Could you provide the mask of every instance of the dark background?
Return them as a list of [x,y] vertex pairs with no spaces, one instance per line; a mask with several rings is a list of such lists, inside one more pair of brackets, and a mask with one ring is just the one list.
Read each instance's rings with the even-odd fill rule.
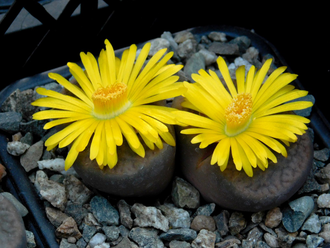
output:
[[[0,48],[1,88],[19,79],[64,65],[69,61],[79,61],[79,51],[89,51],[97,55],[104,46],[104,38],[109,39],[115,49],[159,37],[164,31],[176,32],[193,27],[209,25],[227,25],[243,27],[247,29],[252,29],[274,45],[291,68],[293,72],[298,74],[300,81],[308,91],[315,96],[317,105],[330,120],[329,100],[330,71],[329,55],[330,23],[326,4],[302,4],[280,3],[272,1],[259,5],[250,1],[241,2],[207,1],[170,1],[114,0],[106,2],[110,5],[103,10],[87,11],[85,15],[67,19],[51,29],[46,37],[49,26],[42,26],[5,35],[0,38]],[[44,37],[43,42],[39,41]],[[91,3],[95,1],[87,0]]]

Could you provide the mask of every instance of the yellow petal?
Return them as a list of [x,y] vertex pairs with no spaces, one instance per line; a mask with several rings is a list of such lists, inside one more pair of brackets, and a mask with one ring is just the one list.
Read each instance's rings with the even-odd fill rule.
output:
[[309,101],[300,101],[296,102],[292,102],[281,105],[265,111],[261,114],[258,116],[270,115],[285,112],[305,109],[313,106],[313,103]]
[[[254,100],[254,106],[259,106],[259,104],[261,105],[266,100],[264,97],[264,93],[272,84],[277,77],[285,71],[287,67],[283,66],[276,69],[276,70],[271,73],[271,74],[267,79],[265,83],[263,84],[258,93],[255,97]],[[259,102],[260,100],[260,104]]]
[[94,133],[97,126],[99,122],[97,121],[95,121],[81,134],[82,138],[78,145],[76,146],[76,150],[79,152],[84,151],[87,146],[89,143],[91,138]]
[[94,88],[95,89],[96,89],[102,86],[102,83],[98,67],[97,62],[94,56],[90,53],[84,54],[86,53],[81,52],[80,54],[81,60],[86,70],[88,77],[90,80]]
[[65,169],[66,171],[72,166],[76,159],[79,153],[76,148],[78,144],[79,144],[82,139],[82,135],[80,135],[74,142],[66,157],[65,162]]
[[141,144],[135,132],[132,127],[125,122],[125,121],[120,118],[120,116],[118,116],[115,118],[119,126],[121,131],[125,137],[129,145],[136,150],[141,146]]
[[71,96],[66,95],[50,90],[45,89],[45,88],[40,87],[36,89],[36,91],[38,94],[50,97],[46,99],[53,99],[53,98],[58,100],[63,101],[63,104],[73,104],[78,107],[85,109],[88,111],[90,111],[92,106],[93,106],[92,102],[86,97],[85,96],[85,101],[81,100]]
[[83,114],[88,114],[90,111],[90,109],[89,109],[84,106],[78,106],[73,104],[69,104],[61,100],[49,97],[46,97],[38,99],[32,103],[34,104],[32,105],[37,106],[51,108],[53,108],[61,110],[66,110],[75,112]]
[[78,113],[70,111],[56,110],[42,110],[44,111],[40,111],[32,115],[33,119],[40,120],[50,119],[65,118],[74,118],[81,119],[88,118],[91,116],[87,114]]
[[238,94],[244,93],[245,91],[245,66],[240,66],[236,71],[236,76],[237,86]]
[[111,154],[109,155],[114,155],[116,152],[116,144],[114,139],[110,120],[106,120],[105,123],[105,133],[106,141],[109,153]]
[[257,75],[253,83],[253,85],[251,91],[252,98],[255,99],[256,96],[260,88],[260,87],[264,80],[271,65],[272,61],[272,59],[268,59],[263,65],[260,70],[259,70]]
[[81,67],[74,63],[69,62],[67,65],[69,68],[69,70],[72,75],[76,80],[81,88],[85,93],[88,98],[91,99],[91,97],[94,91],[93,87],[90,81]]
[[101,51],[98,59],[99,63],[99,68],[100,72],[101,80],[103,87],[107,87],[109,85],[110,79],[110,74],[108,62],[106,51],[103,48]]
[[109,84],[107,85],[111,85],[115,83],[117,79],[116,60],[113,48],[111,44],[108,40],[105,40],[106,50],[107,60],[109,68],[109,74],[110,78],[109,79]]
[[116,120],[117,119],[111,119],[110,122],[113,135],[114,139],[115,142],[117,146],[121,146],[123,142],[123,138],[122,133],[118,124]]
[[221,165],[221,167],[225,165],[226,166],[228,162],[230,154],[230,138],[225,138],[221,140],[220,140],[215,149],[214,150],[211,160],[211,164],[215,164],[217,162],[220,167]]
[[233,98],[236,97],[237,93],[236,87],[234,85],[229,72],[227,65],[225,61],[222,57],[218,57],[217,62],[221,73],[225,81],[230,93]]
[[246,82],[245,93],[250,93],[252,89],[253,81],[254,81],[255,67],[253,66],[251,66],[249,70],[247,75]]
[[128,88],[128,91],[133,88],[133,82],[135,81],[142,68],[143,65],[148,55],[151,45],[151,43],[149,42],[145,44],[141,50],[134,66],[128,82],[127,84],[128,86],[132,86]]
[[90,158],[91,160],[95,159],[100,151],[101,141],[102,132],[104,132],[104,121],[100,121],[97,126],[95,130],[94,135],[92,139],[92,142],[90,146]]
[[59,74],[53,73],[49,73],[48,75],[50,78],[55,80],[65,88],[73,94],[89,105],[91,101],[89,96],[86,95],[85,92],[75,85],[71,83],[62,76]]
[[242,169],[243,165],[242,156],[241,156],[239,148],[237,142],[235,138],[230,138],[231,153],[233,158],[233,161],[237,170],[240,171]]

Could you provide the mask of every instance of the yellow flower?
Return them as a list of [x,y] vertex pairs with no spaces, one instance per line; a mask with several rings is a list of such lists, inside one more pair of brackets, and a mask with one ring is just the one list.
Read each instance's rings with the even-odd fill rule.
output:
[[81,58],[85,71],[73,62],[67,64],[72,74],[77,81],[80,87],[73,84],[58,74],[50,73],[49,77],[55,80],[74,95],[72,96],[66,95],[42,88],[37,89],[38,94],[48,96],[37,100],[31,105],[52,108],[34,114],[33,118],[37,120],[53,119],[44,126],[45,130],[65,123],[65,128],[48,138],[45,144],[49,151],[57,146],[64,147],[72,145],[65,161],[65,170],[69,169],[76,159],[79,153],[84,150],[91,140],[90,155],[91,160],[96,159],[100,169],[107,165],[112,169],[117,163],[117,147],[122,145],[124,136],[132,150],[141,157],[145,157],[145,150],[140,141],[139,136],[150,149],[154,149],[156,145],[160,150],[163,146],[162,139],[171,146],[175,146],[175,141],[165,124],[175,124],[175,119],[172,113],[175,109],[151,104],[155,102],[177,96],[183,93],[184,88],[182,83],[176,83],[179,77],[173,75],[183,67],[181,65],[167,64],[173,53],[166,53],[166,49],[160,50],[145,64],[150,48],[150,43],[145,44],[136,59],[137,47],[133,45],[123,53],[121,60],[115,57],[115,53],[109,41],[105,40],[106,49],[101,51],[98,60],[90,53],[80,53]]
[[177,118],[181,125],[189,125],[180,132],[184,134],[197,135],[190,141],[194,144],[200,142],[200,148],[204,148],[213,143],[217,143],[212,155],[211,164],[218,163],[222,172],[226,169],[229,158],[232,157],[237,170],[243,169],[248,176],[253,177],[253,168],[258,167],[263,170],[268,167],[268,159],[277,162],[276,157],[270,149],[287,156],[286,148],[282,145],[297,141],[297,135],[302,135],[307,128],[305,124],[310,122],[307,118],[283,112],[303,109],[312,106],[311,102],[303,101],[287,102],[305,96],[309,92],[296,89],[289,83],[296,79],[297,75],[284,72],[287,67],[281,67],[277,69],[264,81],[271,64],[271,59],[267,60],[257,73],[254,66],[249,70],[245,79],[245,66],[239,67],[236,71],[236,85],[232,82],[227,65],[223,58],[219,57],[217,61],[220,71],[226,84],[226,88],[215,73],[210,69],[209,74],[204,70],[200,70],[198,75],[193,73],[192,77],[195,83],[183,82],[187,90],[184,94],[185,100],[182,104],[183,107],[196,111],[198,114],[182,111],[176,112]]

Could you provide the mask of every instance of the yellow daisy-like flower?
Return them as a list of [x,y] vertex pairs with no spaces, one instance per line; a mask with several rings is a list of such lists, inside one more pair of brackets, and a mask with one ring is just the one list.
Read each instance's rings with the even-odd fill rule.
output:
[[311,102],[304,101],[288,102],[304,96],[309,92],[297,89],[289,83],[296,79],[297,75],[289,73],[283,73],[287,67],[281,67],[277,69],[264,81],[271,64],[272,60],[267,60],[258,72],[253,65],[245,77],[246,73],[244,65],[236,70],[236,86],[232,80],[227,65],[223,58],[219,57],[217,61],[220,71],[226,84],[226,88],[215,73],[211,69],[208,74],[205,70],[200,70],[198,75],[193,73],[192,77],[195,83],[183,82],[187,90],[184,94],[185,100],[181,106],[198,112],[199,114],[182,111],[176,112],[177,118],[181,125],[189,125],[180,132],[184,134],[197,135],[190,141],[194,144],[200,142],[200,148],[204,148],[213,143],[217,143],[211,158],[211,165],[217,163],[222,171],[226,169],[229,158],[232,157],[237,170],[243,169],[248,176],[253,176],[253,168],[258,167],[263,170],[268,167],[268,159],[277,162],[276,157],[270,149],[287,156],[287,152],[282,143],[287,145],[297,140],[297,135],[302,135],[308,127],[304,124],[310,122],[307,118],[282,112],[304,109],[313,106]]
[[45,130],[63,124],[68,125],[45,141],[48,151],[57,146],[64,147],[72,145],[65,161],[65,170],[69,169],[76,159],[79,153],[84,150],[91,140],[90,155],[91,160],[95,159],[101,169],[107,164],[112,169],[117,163],[117,147],[122,145],[124,136],[132,150],[141,157],[145,157],[145,150],[139,139],[138,134],[150,149],[154,149],[155,145],[161,149],[163,145],[162,140],[175,147],[175,141],[165,124],[175,125],[175,119],[172,113],[175,109],[151,104],[155,102],[180,95],[185,89],[182,83],[176,83],[179,77],[173,75],[183,67],[181,65],[167,64],[173,53],[166,53],[166,49],[160,50],[145,64],[150,48],[150,43],[145,44],[136,59],[137,48],[134,44],[124,51],[121,60],[116,57],[112,46],[109,41],[105,40],[106,49],[101,51],[98,60],[90,53],[80,53],[81,58],[85,71],[73,62],[67,64],[79,86],[73,84],[58,74],[50,73],[49,77],[55,80],[74,95],[72,96],[66,95],[42,88],[37,89],[38,94],[48,96],[37,100],[31,105],[52,108],[51,109],[38,112],[33,115],[35,120],[53,119],[44,126]]

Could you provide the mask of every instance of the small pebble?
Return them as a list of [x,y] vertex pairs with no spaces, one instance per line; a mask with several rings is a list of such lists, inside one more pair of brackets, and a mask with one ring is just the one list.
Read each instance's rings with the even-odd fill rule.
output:
[[275,207],[267,212],[265,219],[265,224],[267,227],[274,228],[278,226],[281,223],[282,219],[282,213],[279,207]]
[[325,193],[321,195],[317,198],[317,204],[319,208],[330,208],[330,193]]

